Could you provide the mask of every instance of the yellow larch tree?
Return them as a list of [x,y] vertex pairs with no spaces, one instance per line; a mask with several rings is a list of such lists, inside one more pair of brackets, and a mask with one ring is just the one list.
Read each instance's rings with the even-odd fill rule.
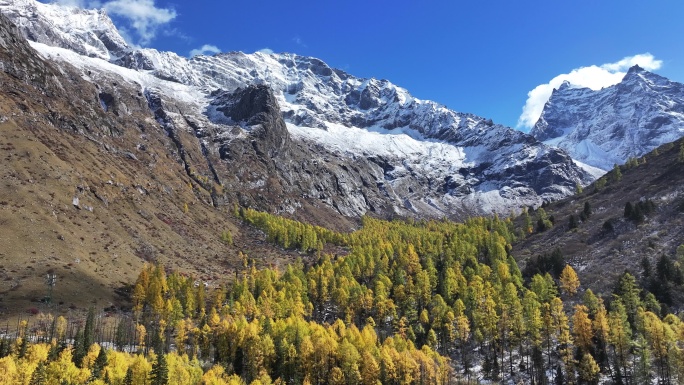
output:
[[562,290],[569,295],[574,296],[577,292],[580,286],[580,282],[578,277],[574,269],[570,265],[566,265],[561,274],[560,279],[560,285]]

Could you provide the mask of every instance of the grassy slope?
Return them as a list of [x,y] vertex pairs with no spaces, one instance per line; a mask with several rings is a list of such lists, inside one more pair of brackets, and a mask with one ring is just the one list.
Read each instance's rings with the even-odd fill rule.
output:
[[[49,98],[31,86],[0,73],[3,89],[0,93],[0,255],[0,320],[24,313],[30,308],[45,307],[37,301],[47,293],[45,274],[52,269],[59,276],[53,299],[60,304],[52,312],[70,312],[70,306],[80,311],[94,304],[100,307],[125,304],[113,290],[133,282],[144,262],[159,260],[167,266],[212,282],[234,275],[235,267],[240,266],[238,251],[245,250],[261,265],[279,264],[294,257],[260,242],[262,235],[243,226],[231,216],[229,205],[217,208],[213,206],[207,192],[191,180],[175,156],[173,144],[143,108],[121,117],[108,116],[99,108],[96,98],[81,100],[62,95]],[[92,127],[83,134],[55,127],[50,114],[60,116],[57,121],[70,120]],[[70,83],[66,93],[78,95],[98,95],[92,83]],[[227,230],[232,233],[236,246],[229,246],[221,241],[221,233]],[[135,105],[134,96],[122,96],[122,104]],[[106,128],[119,131],[114,135],[100,134],[95,130]],[[72,106],[87,102],[89,110],[78,110]],[[80,209],[71,204],[74,197],[79,197]],[[145,150],[138,150],[139,143],[145,144]]]

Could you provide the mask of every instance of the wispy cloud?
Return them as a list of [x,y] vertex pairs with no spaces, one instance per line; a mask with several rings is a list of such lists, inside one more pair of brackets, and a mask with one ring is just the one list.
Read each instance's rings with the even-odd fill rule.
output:
[[134,45],[148,45],[156,36],[160,28],[175,19],[177,15],[176,11],[172,8],[163,8],[155,5],[155,0],[112,0],[108,1],[90,0],[54,0],[53,2],[58,4],[83,8],[101,8],[124,21],[126,24],[117,26],[124,37],[128,42]]
[[205,44],[200,48],[194,49],[190,51],[190,57],[192,57],[198,55],[208,55],[220,53],[221,51],[219,48],[213,45]]
[[162,31],[163,35],[168,37],[170,36],[175,37],[182,40],[187,43],[192,43],[194,39],[190,36],[188,35],[176,28],[164,28]]
[[130,24],[130,28],[134,30],[139,38],[138,44],[147,45],[153,40],[161,26],[168,23],[174,19],[177,15],[176,11],[172,8],[159,8],[154,4],[154,0],[114,0],[104,3],[101,7],[111,14],[127,20]]
[[649,53],[645,53],[623,58],[623,59],[613,63],[607,63],[599,66],[595,65],[574,69],[568,73],[559,75],[554,78],[546,84],[542,84],[536,87],[528,93],[528,98],[518,121],[517,128],[527,131],[537,122],[543,110],[543,108],[555,88],[559,88],[564,81],[568,81],[573,87],[584,87],[596,90],[616,84],[620,82],[630,67],[637,65],[647,70],[651,71],[658,70],[662,65],[662,60],[656,60],[654,56]]
[[308,48],[307,44],[298,36],[296,36],[292,38],[292,41],[296,44],[304,48]]
[[268,48],[263,48],[257,51],[258,52],[266,54],[272,54],[275,52],[272,49]]
[[[85,9],[103,9],[111,15],[118,17],[123,24],[117,24],[117,28],[125,40],[130,44],[136,46],[146,46],[154,39],[162,28],[176,18],[177,14],[175,9],[158,7],[153,0],[52,0],[51,2],[57,4]],[[184,40],[191,40],[187,36],[175,29],[165,29],[163,34],[176,36]]]

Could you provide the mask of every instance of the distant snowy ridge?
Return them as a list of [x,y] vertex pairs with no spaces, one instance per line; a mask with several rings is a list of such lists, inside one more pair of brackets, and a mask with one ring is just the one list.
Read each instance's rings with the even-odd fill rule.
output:
[[674,82],[634,65],[619,84],[596,91],[586,88],[573,88],[568,82],[555,90],[546,105],[539,120],[530,133],[546,144],[559,147],[569,152],[574,159],[592,166],[608,171],[615,164],[621,164],[631,157],[639,157],[659,146],[684,136],[684,84]]
[[[20,30],[44,56],[56,61],[64,61],[82,69],[86,78],[89,71],[118,74],[145,93],[153,91],[167,99],[174,109],[167,112],[170,117],[192,117],[200,131],[217,132],[216,137],[204,140],[209,144],[229,141],[248,134],[244,126],[242,132],[235,131],[236,122],[229,121],[222,113],[218,95],[256,84],[267,84],[273,91],[288,129],[294,139],[319,145],[354,162],[359,157],[372,160],[381,170],[373,184],[391,187],[387,194],[395,203],[397,213],[428,213],[432,216],[447,215],[455,210],[472,213],[509,213],[513,210],[572,194],[576,183],[588,183],[593,177],[574,163],[564,152],[544,145],[531,136],[471,114],[455,112],[438,103],[416,99],[404,89],[384,80],[357,78],[343,71],[331,68],[321,60],[292,54],[246,54],[238,52],[189,58],[152,49],[133,49],[126,44],[107,15],[100,11],[87,11],[29,0],[12,1],[0,0],[0,10],[21,26]],[[363,214],[365,209],[355,209],[354,215]]]
[[0,10],[13,21],[28,40],[68,49],[83,55],[109,60],[129,50],[128,45],[104,10],[84,10],[71,6],[63,6],[55,4],[46,4],[33,0],[0,0]]

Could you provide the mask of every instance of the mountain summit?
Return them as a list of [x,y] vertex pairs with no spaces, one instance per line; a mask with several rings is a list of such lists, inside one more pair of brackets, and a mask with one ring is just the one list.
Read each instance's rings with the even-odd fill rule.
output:
[[[154,118],[178,146],[178,156],[188,173],[198,181],[212,181],[243,205],[292,214],[301,210],[324,208],[352,218],[371,212],[381,216],[458,217],[505,212],[563,197],[573,192],[576,184],[592,180],[564,151],[548,147],[531,136],[471,114],[452,111],[435,102],[415,99],[408,91],[385,80],[359,78],[329,66],[319,59],[295,55],[234,52],[189,58],[152,49],[133,49],[125,43],[106,13],[26,0],[12,1],[0,0],[0,10],[16,24],[35,50],[59,67],[74,66],[88,83],[117,85],[116,92],[101,93],[96,100],[109,113],[126,114],[126,107],[114,95],[143,95]],[[248,116],[251,109],[244,106],[256,100],[266,103],[260,118]],[[224,199],[214,196],[215,205]]]
[[635,65],[630,68],[620,83],[597,91],[586,88],[575,88],[566,83],[553,92],[542,113],[541,117],[530,132],[535,138],[547,144],[559,147],[569,152],[573,158],[581,162],[606,170],[612,168],[614,164],[623,164],[628,158],[641,156],[662,144],[674,141],[684,135],[684,85],[667,79]]

